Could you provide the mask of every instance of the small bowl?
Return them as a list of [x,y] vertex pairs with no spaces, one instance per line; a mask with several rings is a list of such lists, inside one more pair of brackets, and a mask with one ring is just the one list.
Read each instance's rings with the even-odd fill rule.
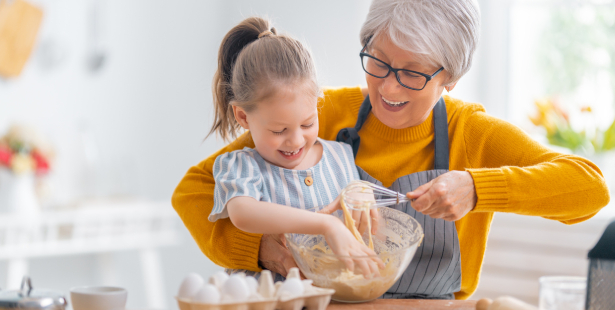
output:
[[118,287],[98,286],[83,286],[70,289],[71,302],[74,310],[121,310],[125,309],[128,294],[126,289]]
[[[333,254],[326,243],[323,235],[285,234],[290,250],[299,268],[306,277],[312,280],[315,286],[332,289],[336,291],[331,298],[336,301],[353,303],[370,301],[381,296],[398,280],[407,268],[423,238],[423,231],[420,224],[411,216],[403,212],[387,207],[377,208],[380,218],[376,233],[373,237],[374,249],[377,255],[385,263],[385,269],[379,271],[382,276],[369,279],[359,274],[355,274],[347,269],[342,259],[353,258],[351,259],[370,258],[369,256],[353,257],[344,257]],[[343,214],[339,211],[333,214],[343,220]],[[366,232],[362,237],[367,245],[368,237]]]

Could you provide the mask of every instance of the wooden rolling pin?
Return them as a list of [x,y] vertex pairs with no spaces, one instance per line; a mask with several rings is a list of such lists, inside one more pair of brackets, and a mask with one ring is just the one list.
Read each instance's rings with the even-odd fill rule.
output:
[[538,308],[523,302],[515,298],[508,296],[504,296],[498,298],[493,301],[491,299],[485,298],[478,301],[476,305],[476,310],[538,310]]

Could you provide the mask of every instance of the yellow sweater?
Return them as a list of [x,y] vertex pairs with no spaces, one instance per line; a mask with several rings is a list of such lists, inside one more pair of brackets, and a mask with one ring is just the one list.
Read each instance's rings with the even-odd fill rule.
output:
[[[568,224],[573,224],[589,219],[610,201],[609,191],[598,167],[584,158],[556,153],[535,142],[516,126],[486,114],[482,105],[465,102],[445,96],[448,117],[450,160],[450,170],[469,171],[474,179],[478,200],[474,210],[455,223],[460,242],[462,279],[461,291],[455,294],[458,299],[467,299],[477,288],[493,212],[505,212],[542,217]],[[257,264],[261,235],[246,233],[235,228],[228,218],[211,223],[207,219],[213,207],[214,180],[212,176],[212,168],[215,158],[222,153],[253,146],[251,136],[247,133],[189,170],[176,189],[171,202],[201,249],[215,263],[224,267],[260,271]],[[388,187],[399,177],[416,172],[433,169],[434,162],[433,123],[432,115],[421,125],[404,129],[390,129],[371,114],[360,131],[361,143],[355,163]],[[363,97],[360,87],[327,89],[321,103],[319,137],[333,141],[340,129],[354,126]]]

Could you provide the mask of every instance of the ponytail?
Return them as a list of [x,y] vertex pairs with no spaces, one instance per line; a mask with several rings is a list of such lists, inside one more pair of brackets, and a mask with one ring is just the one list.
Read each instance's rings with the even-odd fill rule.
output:
[[[232,109],[231,102],[234,98],[232,87],[232,70],[239,54],[245,46],[259,39],[259,34],[270,29],[270,25],[268,21],[257,17],[251,17],[243,21],[228,32],[224,38],[218,52],[218,68],[214,76],[212,88],[215,113],[213,125],[208,135],[216,133],[225,141],[236,138],[237,134],[241,128],[234,117]],[[271,32],[275,34],[275,29],[272,28]]]

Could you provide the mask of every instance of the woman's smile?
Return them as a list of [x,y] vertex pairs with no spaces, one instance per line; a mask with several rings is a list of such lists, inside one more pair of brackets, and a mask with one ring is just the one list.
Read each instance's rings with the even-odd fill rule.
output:
[[409,101],[397,101],[389,100],[385,98],[381,94],[381,101],[385,109],[392,112],[396,112],[402,110],[403,108]]

